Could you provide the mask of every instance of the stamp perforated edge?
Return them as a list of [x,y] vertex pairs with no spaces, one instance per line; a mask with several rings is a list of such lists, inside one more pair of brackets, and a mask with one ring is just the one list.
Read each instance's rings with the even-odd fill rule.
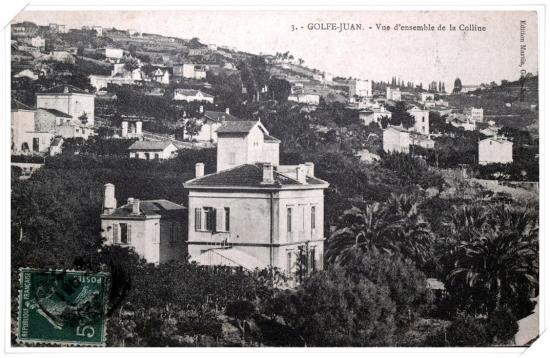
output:
[[[67,347],[105,347],[107,339],[107,319],[106,314],[111,281],[109,272],[99,271],[101,272],[88,271],[73,269],[58,269],[44,268],[44,269],[25,267],[19,267],[19,280],[20,286],[18,291],[17,308],[16,343],[31,346]],[[29,339],[20,339],[19,335],[21,319],[20,314],[20,308],[22,305],[22,276],[24,272],[45,272],[43,271],[55,273],[75,273],[99,275],[105,277],[105,292],[103,296],[103,323],[102,338],[101,343],[69,341],[61,341]]]

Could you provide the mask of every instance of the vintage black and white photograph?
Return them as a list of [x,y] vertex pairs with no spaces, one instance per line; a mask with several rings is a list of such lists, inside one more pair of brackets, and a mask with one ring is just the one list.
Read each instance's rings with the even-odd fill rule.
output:
[[408,10],[399,11],[178,9],[116,10],[99,8],[73,10],[23,10],[10,22],[11,178],[11,300],[6,319],[11,321],[10,347],[528,347],[539,338],[539,17],[538,11]]

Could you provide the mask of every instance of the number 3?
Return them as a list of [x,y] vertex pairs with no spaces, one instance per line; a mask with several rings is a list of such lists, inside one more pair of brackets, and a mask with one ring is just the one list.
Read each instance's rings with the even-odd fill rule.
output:
[[[94,336],[95,332],[94,328],[91,326],[88,325],[84,326],[78,326],[76,329],[76,335],[79,336],[85,336],[89,338],[90,338]],[[86,335],[86,330],[88,330],[88,332]]]

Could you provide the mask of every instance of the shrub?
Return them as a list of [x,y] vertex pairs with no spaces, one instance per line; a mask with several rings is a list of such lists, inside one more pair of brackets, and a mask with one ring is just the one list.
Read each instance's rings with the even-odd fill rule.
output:
[[495,312],[489,316],[486,325],[486,330],[489,337],[493,339],[494,342],[499,343],[505,344],[509,342],[514,336],[518,331],[518,325],[515,316],[508,310],[500,310]]
[[470,316],[466,316],[456,320],[451,324],[447,330],[447,339],[450,346],[461,347],[477,347],[488,346],[490,342],[487,336],[487,333],[484,324],[480,321]]

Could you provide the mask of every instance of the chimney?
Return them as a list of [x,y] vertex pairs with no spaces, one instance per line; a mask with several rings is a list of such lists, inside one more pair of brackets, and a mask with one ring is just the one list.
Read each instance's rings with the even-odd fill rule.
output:
[[272,163],[263,163],[262,166],[262,184],[273,184],[274,182],[273,167]]
[[132,205],[134,201],[134,198],[133,197],[129,197],[127,200],[127,204],[130,205]]
[[132,215],[139,215],[140,213],[140,200],[138,199],[134,199],[132,203]]
[[122,130],[121,134],[122,138],[127,138],[128,136],[128,122],[123,120],[121,124]]
[[304,167],[304,165],[298,165],[296,168],[296,177],[297,181],[303,184],[307,183],[306,182],[306,170]]
[[308,176],[312,177],[316,176],[314,174],[314,163],[312,162],[306,162],[304,164],[307,170],[306,173]]
[[199,178],[204,176],[204,163],[196,163],[195,166],[195,178]]
[[104,185],[104,191],[103,212],[105,214],[112,214],[116,208],[115,187],[112,183],[108,183]]
[[229,115],[230,113],[230,109],[228,107],[225,109],[225,113]]

